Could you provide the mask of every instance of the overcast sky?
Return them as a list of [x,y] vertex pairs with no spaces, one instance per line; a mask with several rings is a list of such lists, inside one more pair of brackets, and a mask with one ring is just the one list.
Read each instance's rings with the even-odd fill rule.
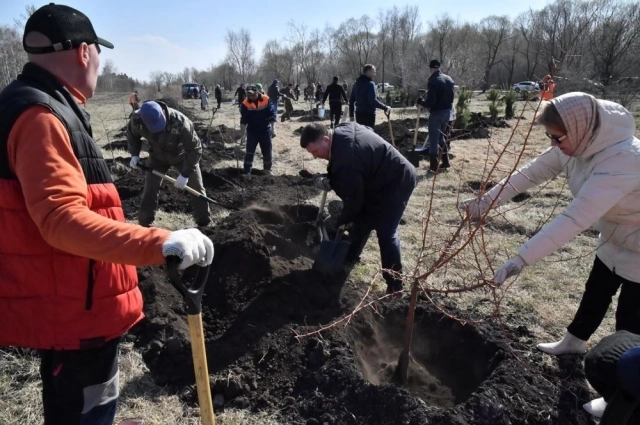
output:
[[[266,40],[273,39],[283,40],[287,33],[287,22],[292,19],[313,28],[324,29],[327,25],[335,27],[351,17],[358,18],[365,14],[375,19],[380,11],[388,9],[394,5],[402,8],[406,5],[419,5],[421,24],[425,27],[428,22],[445,13],[458,20],[476,22],[490,15],[506,15],[514,17],[530,8],[538,11],[549,1],[541,0],[530,0],[526,2],[508,0],[460,0],[434,1],[375,0],[357,1],[331,0],[303,2],[290,0],[268,1],[246,0],[235,2],[226,1],[166,0],[109,0],[105,1],[85,0],[68,0],[63,3],[82,11],[90,18],[99,36],[112,42],[116,46],[114,50],[103,49],[102,60],[112,59],[119,71],[142,80],[148,79],[150,72],[156,70],[178,72],[186,66],[204,69],[223,60],[226,53],[225,35],[228,29],[236,30],[243,27],[250,31],[258,56]],[[0,24],[12,25],[15,19],[24,12],[26,5],[33,4],[37,7],[47,4],[24,0],[0,0]]]

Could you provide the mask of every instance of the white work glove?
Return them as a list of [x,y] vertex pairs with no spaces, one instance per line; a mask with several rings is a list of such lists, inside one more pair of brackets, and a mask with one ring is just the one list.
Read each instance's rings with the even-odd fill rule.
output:
[[468,211],[470,221],[471,220],[477,220],[485,214],[489,210],[491,203],[489,199],[485,199],[485,197],[478,198],[477,197],[464,200],[459,204],[458,208],[463,211]]
[[389,115],[391,112],[392,108],[388,106],[387,106],[385,110],[385,114]]
[[314,178],[313,185],[315,187],[322,190],[331,190],[331,187],[329,183],[329,179],[326,177],[319,176]]
[[177,256],[182,260],[179,266],[179,270],[185,269],[195,264],[203,267],[211,264],[214,256],[214,247],[211,240],[197,229],[193,228],[189,229],[184,229],[171,232],[165,241],[162,246],[162,252],[165,257],[172,256]]
[[187,184],[188,180],[188,177],[185,177],[180,174],[177,178],[174,184],[174,186],[178,189],[183,190]]
[[500,286],[509,278],[518,275],[526,265],[522,258],[517,256],[507,261],[497,270],[493,279],[494,283],[498,286]]
[[134,169],[139,169],[138,165],[137,165],[139,161],[139,156],[132,156],[130,162],[130,167]]

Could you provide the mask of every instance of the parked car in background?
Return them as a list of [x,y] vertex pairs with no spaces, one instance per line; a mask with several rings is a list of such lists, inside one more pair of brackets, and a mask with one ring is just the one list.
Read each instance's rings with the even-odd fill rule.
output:
[[539,91],[539,87],[538,83],[531,81],[522,81],[524,82],[519,82],[514,84],[512,88],[515,92],[520,92],[521,90],[534,91]]
[[[394,86],[389,84],[390,83],[384,83],[384,89],[385,93],[386,91],[394,89]],[[378,83],[376,86],[378,92],[381,92],[383,88],[383,83]]]
[[200,85],[196,83],[186,83],[188,84],[183,84],[181,87],[182,93],[182,97],[186,99],[187,98],[197,98],[197,95],[191,94],[194,93],[194,89],[195,89],[195,93],[199,93],[199,89]]

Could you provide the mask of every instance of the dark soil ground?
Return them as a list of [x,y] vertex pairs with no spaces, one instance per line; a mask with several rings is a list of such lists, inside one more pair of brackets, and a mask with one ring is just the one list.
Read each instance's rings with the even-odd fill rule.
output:
[[[534,349],[533,335],[526,327],[528,312],[504,318],[511,327],[488,323],[479,326],[463,325],[421,303],[418,307],[408,389],[390,383],[400,350],[408,299],[393,300],[356,316],[348,327],[335,327],[318,336],[296,339],[296,334],[305,334],[350,312],[364,293],[363,283],[351,280],[346,273],[330,277],[310,270],[319,240],[313,225],[318,209],[307,200],[319,193],[297,176],[253,176],[249,181],[240,177],[236,169],[214,169],[219,158],[232,158],[234,153],[217,144],[204,152],[201,165],[208,196],[240,209],[232,212],[215,227],[202,230],[214,241],[216,250],[203,301],[203,315],[211,385],[217,411],[231,407],[255,410],[278,410],[285,424],[377,424],[510,425],[593,424],[581,407],[589,398],[580,355],[568,355],[550,361]],[[150,267],[139,270],[141,288],[144,294],[146,319],[128,336],[142,352],[155,380],[177,392],[187,403],[197,403],[192,362],[183,301],[169,283],[163,268]],[[128,217],[134,219],[144,182],[143,173],[131,171],[119,175],[116,182]],[[166,211],[190,211],[189,198],[166,183],[160,190],[160,207]],[[473,319],[479,315],[474,311],[459,311],[452,302],[442,301],[450,313]],[[398,128],[397,141],[406,135]]]

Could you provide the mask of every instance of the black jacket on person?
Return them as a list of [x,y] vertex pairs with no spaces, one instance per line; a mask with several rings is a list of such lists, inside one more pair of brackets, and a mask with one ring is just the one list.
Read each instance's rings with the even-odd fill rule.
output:
[[234,97],[237,96],[238,98],[238,103],[242,103],[246,98],[246,89],[242,87],[238,87],[234,95]]
[[346,122],[336,126],[332,137],[331,156],[327,169],[330,186],[343,201],[343,212],[337,223],[342,224],[349,223],[366,216],[374,216],[382,210],[386,204],[400,201],[414,190],[416,179],[416,170],[402,154],[368,127],[352,122]]
[[328,85],[323,97],[323,103],[326,102],[328,96],[330,102],[336,101],[340,102],[343,99],[345,103],[349,103],[347,97],[343,87],[336,82],[334,82]]
[[440,71],[436,71],[429,77],[426,98],[417,102],[426,108],[431,112],[450,109],[453,109],[454,93],[454,81],[448,75],[444,74]]
[[376,87],[374,81],[370,78],[363,74],[361,74],[356,80],[352,88],[349,103],[349,116],[353,117],[355,112],[363,114],[375,115],[377,109],[385,110],[388,107],[377,98]]
[[216,86],[214,96],[217,99],[222,99],[222,92],[220,88]]

